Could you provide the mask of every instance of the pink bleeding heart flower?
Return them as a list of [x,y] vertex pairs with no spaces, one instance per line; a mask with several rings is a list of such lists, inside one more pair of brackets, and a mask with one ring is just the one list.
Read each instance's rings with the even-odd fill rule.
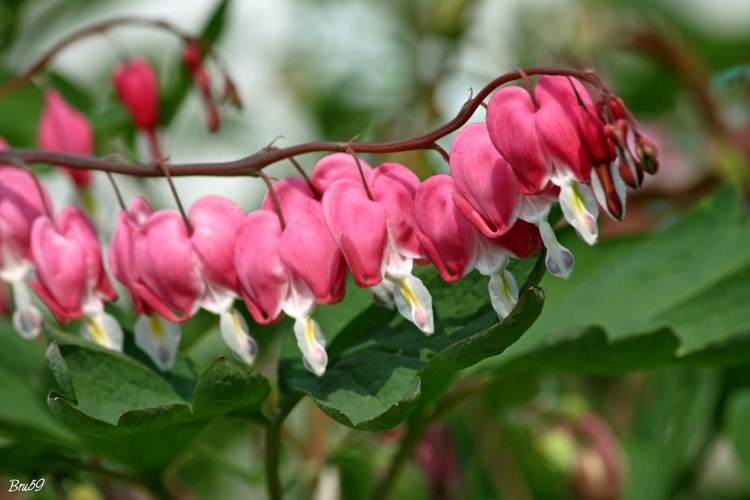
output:
[[[300,201],[311,199],[312,200],[318,200],[310,185],[304,179],[297,177],[286,177],[275,183],[273,187],[275,196],[283,210],[285,210]],[[273,200],[273,196],[269,193],[264,198],[261,206],[263,210],[267,210],[275,212],[276,208]]]
[[477,245],[474,227],[463,215],[452,200],[457,190],[452,177],[441,173],[425,180],[418,188],[415,200],[415,210],[419,228],[418,237],[431,261],[435,265],[443,279],[448,282],[457,281],[473,269],[477,250]]
[[163,371],[173,368],[181,336],[180,328],[176,323],[167,320],[157,313],[138,292],[144,288],[140,283],[140,277],[136,260],[134,242],[139,230],[152,214],[152,209],[145,197],[137,196],[132,200],[128,211],[121,210],[118,215],[117,225],[109,247],[108,257],[113,276],[129,290],[137,318],[134,328],[135,344],[150,356],[155,365]]
[[[565,217],[587,243],[594,244],[598,236],[597,220],[598,207],[591,189],[586,184],[592,179],[592,168],[611,163],[614,150],[605,133],[604,124],[599,117],[587,91],[576,79],[560,76],[546,76],[541,78],[533,91],[535,95],[517,87],[506,87],[495,93],[488,106],[487,121],[491,140],[500,153],[507,159],[522,183],[526,194],[537,195],[546,189],[549,181],[560,187],[560,203]],[[544,219],[546,214],[527,215],[526,221],[532,218]]]
[[429,335],[434,331],[431,296],[422,282],[411,273],[414,258],[423,258],[427,255],[418,240],[414,201],[419,180],[406,167],[393,163],[386,163],[373,170],[364,180],[345,177],[332,182],[325,190],[322,201],[326,224],[342,252],[358,286],[371,287],[376,300],[387,305],[395,305],[401,314]]
[[136,58],[115,68],[113,75],[114,85],[118,96],[128,111],[136,127],[148,131],[152,131],[157,127],[159,119],[159,87],[156,75],[149,62],[140,58]]
[[235,252],[235,260],[245,301],[257,322],[266,323],[278,320],[283,312],[295,319],[294,331],[306,367],[318,376],[323,376],[327,363],[327,355],[325,351],[325,339],[318,325],[311,317],[316,304],[333,304],[342,300],[345,292],[346,268],[344,259],[325,223],[320,202],[311,198],[297,198],[295,203],[279,203],[285,208],[283,213],[286,226],[282,227],[278,214],[270,210],[260,210],[249,215],[241,227]]
[[[41,115],[38,133],[38,141],[41,147],[48,150],[86,155],[92,155],[94,147],[94,136],[89,120],[81,113],[68,104],[56,90],[48,89],[45,93],[45,105]],[[91,185],[92,179],[91,171],[63,166],[65,171],[69,174],[76,186],[80,189],[84,189]]]
[[33,257],[31,249],[31,229],[35,220],[45,215],[48,206],[51,211],[52,204],[47,192],[42,185],[37,183],[29,172],[11,167],[0,168],[0,281],[10,285],[14,301],[13,323],[16,330],[25,338],[34,338],[40,334],[42,326],[42,315],[32,303],[25,279],[29,271],[33,266]]
[[191,235],[185,222],[178,213],[168,210],[162,210],[150,215],[137,231],[134,244],[139,280],[135,287],[137,294],[162,316],[173,322],[180,322],[189,319],[200,306],[220,316],[220,325],[223,338],[235,356],[249,364],[253,363],[257,350],[257,345],[247,333],[247,326],[242,317],[233,307],[233,303],[239,292],[239,283],[234,265],[233,253],[239,228],[246,215],[235,203],[217,196],[209,196],[201,199],[192,206],[188,218],[193,231]]
[[122,350],[123,337],[121,328],[115,319],[104,312],[104,302],[114,300],[117,296],[103,268],[100,244],[93,225],[84,213],[76,207],[68,206],[61,211],[56,222],[46,216],[38,217],[32,226],[31,249],[36,268],[36,279],[30,282],[33,289],[48,306],[58,320],[64,324],[72,320],[83,317],[82,336],[110,349]]
[[446,175],[435,175],[421,184],[416,199],[416,211],[420,226],[419,238],[445,281],[456,281],[475,268],[483,275],[490,276],[489,291],[493,307],[501,319],[506,318],[518,300],[518,290],[513,276],[505,269],[510,257],[523,258],[539,250],[539,232],[535,226],[519,220],[504,235],[497,238],[487,238],[467,220],[453,202],[456,188],[452,178]]
[[475,123],[464,128],[457,136],[452,145],[450,157],[450,167],[457,190],[454,200],[455,204],[464,215],[481,233],[490,238],[501,236],[510,229],[518,218],[521,208],[521,187],[510,165],[492,145],[485,123]]

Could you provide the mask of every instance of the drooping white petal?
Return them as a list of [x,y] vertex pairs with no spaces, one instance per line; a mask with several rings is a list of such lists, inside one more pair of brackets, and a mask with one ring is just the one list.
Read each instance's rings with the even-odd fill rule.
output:
[[488,288],[493,308],[500,319],[505,319],[511,312],[518,300],[518,288],[515,280],[512,274],[502,267],[491,274]]
[[388,244],[384,261],[384,274],[395,280],[400,280],[405,278],[410,275],[413,268],[413,259],[409,257],[404,256],[398,243],[389,229],[388,234]]
[[490,276],[494,274],[497,269],[504,268],[507,264],[509,260],[509,256],[508,251],[499,246],[491,244],[488,239],[480,235],[477,239],[477,254],[475,267],[479,273],[485,276]]
[[538,225],[543,243],[546,249],[546,255],[545,264],[550,273],[566,280],[572,272],[574,265],[574,258],[571,252],[557,241],[555,234],[548,222],[545,220]]
[[43,319],[39,310],[33,305],[28,287],[24,281],[19,281],[10,283],[12,290],[14,301],[13,325],[19,334],[26,339],[31,339],[37,337],[41,332],[43,323]]
[[206,285],[206,294],[200,305],[206,310],[215,314],[220,314],[230,309],[237,296],[232,290],[207,282]]
[[546,220],[550,211],[552,203],[552,199],[546,195],[536,195],[532,196],[523,196],[519,218],[529,223],[537,225]]
[[410,274],[405,278],[399,281],[394,293],[394,299],[397,309],[402,316],[412,322],[427,335],[431,335],[434,331],[434,323],[432,305],[432,298],[429,292],[420,279]]
[[326,342],[318,324],[314,321],[310,315],[305,315],[295,319],[294,331],[298,346],[303,355],[303,362],[305,367],[310,371],[319,377],[324,375],[328,360],[327,354],[325,350]]
[[233,307],[228,310],[220,314],[220,327],[223,339],[232,352],[235,357],[248,364],[252,364],[256,357],[258,349],[255,341],[248,333],[248,327],[246,322],[242,316]]
[[157,314],[153,314],[149,316],[145,315],[138,316],[134,328],[135,342],[138,347],[145,352],[158,368],[163,371],[169,371],[174,365],[178,348],[181,338],[180,326],[167,320]]
[[122,352],[123,344],[124,339],[122,330],[116,319],[102,310],[98,310],[85,313],[81,330],[81,335],[84,339],[92,341],[109,349]]
[[394,295],[396,284],[392,281],[384,277],[380,283],[374,286],[370,287],[370,289],[374,302],[379,305],[386,308],[391,309],[395,308]]
[[596,243],[598,236],[597,218],[599,213],[598,209],[598,205],[591,191],[587,186],[576,181],[573,181],[561,187],[559,198],[560,204],[563,214],[566,219],[575,229],[580,238],[584,240],[587,244],[592,245]]

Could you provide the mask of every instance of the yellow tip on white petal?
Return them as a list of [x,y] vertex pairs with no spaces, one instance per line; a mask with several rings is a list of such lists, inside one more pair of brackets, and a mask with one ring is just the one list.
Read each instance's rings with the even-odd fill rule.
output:
[[163,371],[169,371],[174,365],[179,344],[181,337],[180,327],[176,324],[168,321],[157,314],[153,314],[149,316],[142,315],[137,319],[134,330],[136,345],[145,352],[158,368]]
[[318,324],[308,314],[295,319],[294,330],[298,346],[303,355],[303,362],[305,367],[320,378],[325,372],[328,360],[327,354],[325,349],[326,341],[322,333]]
[[559,198],[561,208],[566,219],[575,229],[580,238],[590,245],[595,244],[598,238],[598,227],[597,223],[598,213],[598,205],[590,188],[583,184],[576,181],[561,187]]
[[81,330],[81,334],[84,339],[92,341],[106,348],[122,352],[124,339],[122,330],[118,322],[110,315],[102,311],[96,311],[85,315]]
[[256,357],[258,351],[256,342],[248,333],[248,327],[246,321],[233,307],[228,310],[220,314],[220,329],[225,342],[232,352],[235,357],[248,364],[252,364]]
[[518,287],[512,274],[501,267],[491,275],[488,287],[492,305],[497,314],[500,319],[504,319],[510,314],[518,300]]
[[412,322],[423,332],[427,335],[431,335],[434,331],[434,321],[432,307],[432,298],[429,292],[420,279],[412,275],[408,275],[405,279],[400,280],[394,292],[394,300],[399,313],[405,318]]

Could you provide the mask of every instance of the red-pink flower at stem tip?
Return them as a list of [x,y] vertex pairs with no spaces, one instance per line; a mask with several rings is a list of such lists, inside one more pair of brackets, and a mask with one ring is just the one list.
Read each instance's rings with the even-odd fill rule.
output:
[[113,75],[115,90],[128,111],[136,127],[148,131],[152,131],[157,127],[159,119],[159,86],[157,77],[149,62],[140,58],[136,58],[115,68]]
[[[300,201],[305,200],[317,200],[310,186],[304,179],[297,177],[287,177],[280,180],[273,185],[274,194],[280,205],[283,211]],[[261,204],[262,209],[276,212],[276,208],[271,193],[267,193]]]
[[[48,150],[86,155],[92,155],[94,146],[94,136],[89,120],[81,113],[69,105],[55,89],[47,89],[45,93],[45,105],[41,115],[38,133],[38,141],[41,147]],[[63,166],[79,189],[87,188],[91,184],[92,178],[91,171],[77,168],[71,168]]]
[[517,220],[521,207],[521,187],[509,163],[497,151],[490,140],[485,123],[474,123],[461,130],[452,145],[450,156],[450,167],[457,190],[453,200],[461,212],[484,235],[490,238],[500,236],[509,230]]

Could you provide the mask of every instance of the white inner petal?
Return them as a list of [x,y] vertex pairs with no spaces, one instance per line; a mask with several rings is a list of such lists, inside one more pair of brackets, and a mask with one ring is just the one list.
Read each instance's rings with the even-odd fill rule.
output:
[[493,308],[500,319],[504,319],[510,314],[518,300],[518,288],[515,280],[512,274],[502,267],[497,269],[491,274],[488,288]]
[[325,372],[328,361],[328,357],[325,349],[326,341],[322,333],[318,324],[314,321],[310,315],[305,315],[295,319],[294,330],[298,346],[303,355],[303,362],[305,367],[317,376],[322,376]]
[[227,345],[230,349],[235,357],[249,365],[253,363],[256,357],[258,349],[255,341],[248,333],[248,327],[246,322],[242,316],[233,307],[228,310],[220,314],[220,329],[222,333],[222,337]]
[[575,229],[577,233],[587,244],[591,245],[595,244],[598,238],[598,232],[597,219],[599,211],[597,203],[592,192],[587,186],[575,181],[561,187],[559,198],[561,208],[566,219]]
[[432,306],[432,298],[429,292],[420,279],[410,274],[406,278],[399,281],[394,293],[394,299],[397,309],[402,316],[412,322],[422,331],[427,335],[431,335],[434,331],[434,322]]
[[122,352],[123,344],[124,339],[122,330],[115,318],[101,310],[85,313],[81,330],[81,334],[84,339],[92,341],[109,349]]
[[163,371],[168,371],[173,367],[181,338],[181,333],[179,325],[166,320],[156,313],[149,316],[145,315],[139,316],[134,326],[135,342],[138,347],[145,352],[158,368]]

